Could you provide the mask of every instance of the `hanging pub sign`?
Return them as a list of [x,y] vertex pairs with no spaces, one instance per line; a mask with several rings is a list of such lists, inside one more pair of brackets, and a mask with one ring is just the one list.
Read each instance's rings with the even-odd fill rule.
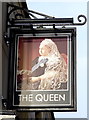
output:
[[10,48],[9,59],[9,63],[8,92],[8,106],[7,104],[8,109],[31,110],[45,110],[64,111],[75,111],[76,109],[76,28],[60,28],[56,29],[50,28],[45,28],[33,30],[29,29],[23,29],[11,28],[10,31]]

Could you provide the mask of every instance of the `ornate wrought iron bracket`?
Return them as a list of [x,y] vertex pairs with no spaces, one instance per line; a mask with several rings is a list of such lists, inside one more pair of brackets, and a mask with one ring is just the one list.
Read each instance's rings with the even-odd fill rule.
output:
[[[9,7],[13,8],[8,12],[8,26],[30,26],[28,25],[37,26],[53,26],[54,29],[56,25],[57,26],[64,26],[62,27],[67,26],[72,26],[76,25],[76,26],[80,25],[84,25],[86,23],[87,19],[84,15],[79,15],[77,19],[78,19],[78,23],[74,23],[74,22],[73,18],[57,18],[47,15],[37,12],[36,12],[32,10],[25,9],[21,7],[10,4],[8,4],[8,9]],[[25,18],[22,12],[21,13],[19,13],[15,11],[20,10],[24,12],[24,14],[28,15],[26,16]],[[11,17],[11,13],[12,14],[15,13],[15,17],[13,17],[15,18]],[[36,17],[38,16],[41,18]],[[84,20],[81,20],[82,19]]]
[[87,20],[86,16],[82,15],[79,15],[77,19],[78,21],[78,23],[74,23],[74,19],[72,18],[57,18],[41,13],[31,10],[26,9],[22,7],[17,6],[7,3],[8,8],[7,12],[8,10],[7,26],[7,34],[6,32],[4,36],[6,43],[9,43],[10,40],[9,35],[9,28],[13,27],[26,28],[30,28],[33,32],[36,29],[41,28],[41,29],[47,26],[50,28],[50,26],[54,28],[52,29],[56,29],[57,26],[62,26],[60,27],[65,28],[67,26],[78,26],[83,25],[85,24]]
[[[12,24],[13,21],[13,18],[11,18],[11,14],[15,13],[15,18],[14,19],[18,19],[20,17],[20,18],[29,18],[29,19],[40,19],[36,17],[36,15],[39,16],[43,17],[44,19],[50,19],[50,18],[54,18],[54,17],[47,15],[35,11],[37,11],[29,10],[22,7],[16,6],[8,3],[8,9],[9,9],[9,7],[11,7],[11,10],[8,12],[8,22],[9,22],[9,24]],[[15,11],[20,10],[23,11],[25,15],[26,14],[27,16],[24,17],[23,13],[22,12],[20,13],[20,12],[19,13]],[[15,12],[16,12],[16,13]]]

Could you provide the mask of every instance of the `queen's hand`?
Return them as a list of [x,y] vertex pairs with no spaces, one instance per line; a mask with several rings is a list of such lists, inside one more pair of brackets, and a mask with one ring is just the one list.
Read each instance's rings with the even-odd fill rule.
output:
[[35,82],[41,80],[41,78],[39,77],[31,77],[28,79],[32,82]]

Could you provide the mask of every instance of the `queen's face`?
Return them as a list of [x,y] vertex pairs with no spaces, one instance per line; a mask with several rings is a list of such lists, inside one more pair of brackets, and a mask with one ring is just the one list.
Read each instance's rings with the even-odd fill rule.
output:
[[51,51],[51,48],[48,46],[46,45],[42,47],[39,47],[39,54],[42,56],[48,56]]

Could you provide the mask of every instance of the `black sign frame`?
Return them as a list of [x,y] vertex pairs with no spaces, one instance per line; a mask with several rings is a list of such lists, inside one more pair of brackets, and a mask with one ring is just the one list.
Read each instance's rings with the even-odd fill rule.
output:
[[[76,29],[75,27],[65,28],[56,28],[58,29],[50,28],[38,28],[34,29],[24,28],[15,27],[11,27],[10,29],[10,33],[9,54],[9,61],[8,78],[8,98],[7,109],[13,110],[30,111],[50,111],[48,110],[55,111],[76,111],[77,109],[77,94],[76,74]],[[29,35],[34,38],[38,36],[40,37],[51,38],[56,38],[60,37],[60,35],[64,36],[68,36],[69,40],[69,42],[71,41],[70,45],[71,45],[70,53],[71,63],[71,77],[70,75],[71,83],[71,95],[70,93],[71,98],[70,103],[72,104],[66,105],[59,105],[58,102],[56,106],[56,104],[49,105],[51,104],[44,105],[46,104],[39,105],[40,103],[36,105],[23,105],[21,104],[20,106],[19,103],[18,93],[19,94],[22,92],[17,93],[15,88],[16,82],[15,84],[16,79],[17,69],[17,55],[18,51],[17,48],[18,40],[18,36],[21,37],[22,35],[22,37],[26,36],[25,37],[29,36]],[[15,101],[17,101],[16,104],[18,104],[18,105],[13,105],[14,100]],[[58,91],[55,92],[53,93],[56,94],[60,92]],[[42,90],[40,93],[41,94]]]

